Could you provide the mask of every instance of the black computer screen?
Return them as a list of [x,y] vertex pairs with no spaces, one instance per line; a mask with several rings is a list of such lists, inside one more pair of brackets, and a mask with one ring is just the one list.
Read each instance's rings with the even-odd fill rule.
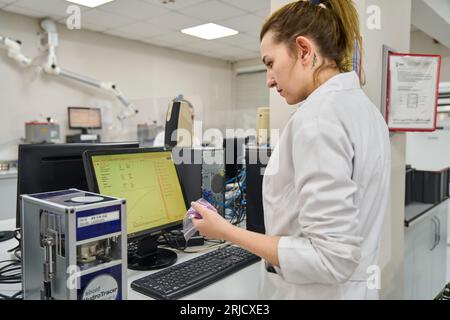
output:
[[20,207],[19,195],[23,194],[30,194],[75,188],[87,191],[88,188],[83,163],[82,155],[84,151],[91,150],[121,149],[124,148],[136,148],[140,146],[137,142],[128,142],[124,143],[81,144],[27,144],[19,146],[18,159],[17,205],[16,210],[16,227],[21,228]]

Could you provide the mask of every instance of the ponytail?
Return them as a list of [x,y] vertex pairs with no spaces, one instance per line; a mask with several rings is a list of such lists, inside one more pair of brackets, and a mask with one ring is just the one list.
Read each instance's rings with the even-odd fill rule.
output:
[[335,15],[340,26],[340,43],[342,43],[342,49],[344,53],[344,57],[342,63],[341,63],[343,71],[350,71],[352,67],[352,60],[355,48],[355,41],[358,45],[358,48],[362,48],[359,19],[357,11],[352,1],[350,0],[328,0],[328,6]]

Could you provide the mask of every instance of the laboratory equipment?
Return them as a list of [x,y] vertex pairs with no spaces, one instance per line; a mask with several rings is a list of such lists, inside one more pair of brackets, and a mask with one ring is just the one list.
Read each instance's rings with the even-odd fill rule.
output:
[[30,143],[55,143],[59,142],[60,136],[60,129],[59,124],[49,118],[48,117],[47,122],[42,122],[34,121],[25,123],[25,142]]
[[21,196],[22,218],[22,268],[23,296],[25,300],[119,300],[127,298],[127,273],[126,202],[122,199],[90,193],[75,189]]
[[179,96],[170,102],[166,115],[165,134],[164,136],[165,140],[164,144],[166,148],[172,148],[176,146],[181,147],[192,147],[193,135],[193,129],[194,113],[193,106],[187,100],[183,99],[183,96]]

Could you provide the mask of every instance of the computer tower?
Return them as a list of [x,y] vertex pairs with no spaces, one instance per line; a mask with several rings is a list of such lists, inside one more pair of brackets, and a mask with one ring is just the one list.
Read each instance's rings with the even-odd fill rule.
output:
[[239,173],[243,168],[245,161],[245,152],[246,138],[232,137],[234,138],[225,138],[223,142],[223,147],[225,151],[225,176],[227,180],[237,177]]
[[223,216],[225,212],[224,204],[225,200],[225,170],[224,149],[218,148],[181,148],[177,147],[172,149],[173,158],[179,174],[181,183],[184,189],[188,204],[193,201],[203,198],[208,201],[216,207],[219,213]]
[[264,234],[265,232],[264,217],[262,193],[263,174],[272,151],[270,148],[248,147],[247,146],[245,160],[246,158],[246,177],[247,181],[246,194],[246,214],[247,218],[246,222],[247,230]]

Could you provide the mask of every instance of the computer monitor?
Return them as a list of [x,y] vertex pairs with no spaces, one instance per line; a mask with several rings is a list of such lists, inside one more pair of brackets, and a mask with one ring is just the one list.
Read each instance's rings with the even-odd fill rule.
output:
[[149,270],[163,268],[176,262],[177,256],[175,252],[166,249],[158,248],[158,239],[162,232],[180,228],[187,209],[184,193],[178,175],[170,150],[146,149],[136,149],[105,151],[86,151],[83,156],[87,173],[90,190],[102,194],[126,199],[127,205],[127,230],[129,243],[136,243],[135,250],[129,244],[128,267],[134,270]]
[[88,191],[88,187],[84,169],[82,155],[84,151],[89,150],[119,149],[124,148],[135,148],[140,146],[137,142],[125,142],[122,143],[82,144],[29,144],[19,145],[18,158],[17,204],[16,207],[16,227],[21,228],[20,207],[19,196],[22,194],[31,194],[75,188]]
[[68,109],[69,129],[81,129],[83,134],[86,134],[88,129],[102,129],[102,124],[101,109],[97,108],[75,107],[69,107]]

